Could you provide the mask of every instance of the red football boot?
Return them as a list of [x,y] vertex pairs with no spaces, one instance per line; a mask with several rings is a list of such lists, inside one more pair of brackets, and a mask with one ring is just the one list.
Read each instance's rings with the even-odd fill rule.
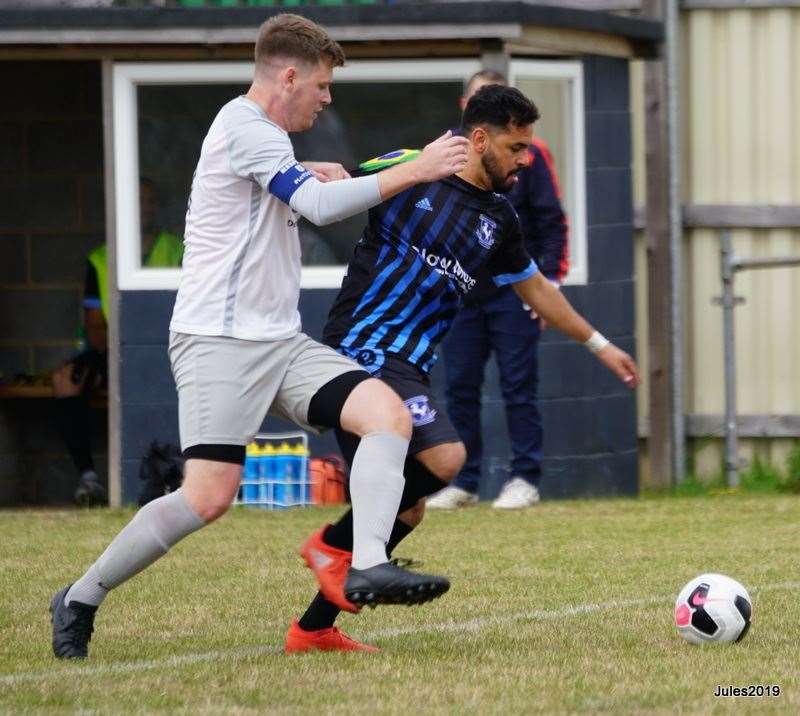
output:
[[314,631],[304,631],[295,619],[291,625],[286,636],[284,651],[287,654],[317,650],[326,651],[362,651],[371,653],[380,652],[379,648],[356,641],[342,632],[337,627],[332,627]]
[[300,553],[307,565],[314,573],[318,582],[320,590],[325,598],[342,610],[357,614],[361,609],[345,598],[344,591],[344,585],[352,559],[352,552],[327,545],[322,538],[329,525],[325,525],[308,538],[301,548]]

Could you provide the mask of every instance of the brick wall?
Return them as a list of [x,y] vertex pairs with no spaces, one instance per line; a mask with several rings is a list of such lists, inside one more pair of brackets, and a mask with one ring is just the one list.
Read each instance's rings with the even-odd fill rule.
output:
[[71,351],[78,320],[86,253],[104,239],[103,174],[100,67],[98,63],[40,62],[1,62],[0,79],[4,88],[4,107],[0,121],[0,370],[5,374],[49,370]]
[[[92,247],[104,241],[103,159],[100,64],[96,62],[42,62],[0,61],[0,80],[4,93],[0,125],[0,374],[6,378],[19,373],[47,373],[74,351],[75,331],[79,324],[86,255]],[[0,504],[16,501],[63,501],[74,488],[74,474],[58,438],[52,429],[47,401],[0,402]],[[104,421],[99,415],[97,441],[103,443]]]
[[[539,349],[540,382],[539,392],[544,434],[542,493],[545,498],[635,494],[638,489],[638,454],[636,440],[636,406],[633,394],[577,344],[554,330],[544,332]],[[583,58],[586,141],[586,179],[589,277],[586,285],[565,287],[563,291],[574,307],[604,334],[629,353],[634,355],[634,283],[628,66],[626,60],[589,56]],[[493,359],[488,364],[484,386],[482,425],[485,446],[481,498],[492,498],[508,475],[510,449],[503,401],[496,366]],[[444,372],[439,364],[432,378],[442,400]]]

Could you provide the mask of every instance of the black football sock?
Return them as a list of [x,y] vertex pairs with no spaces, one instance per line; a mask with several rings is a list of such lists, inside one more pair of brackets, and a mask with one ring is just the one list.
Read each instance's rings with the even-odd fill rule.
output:
[[[444,488],[448,483],[440,480],[421,463],[413,459],[407,459],[405,469],[406,485],[399,510],[399,514],[416,505],[419,500]],[[413,531],[414,527],[410,526],[401,520],[396,518],[387,546],[387,554],[390,558],[397,545]]]
[[321,592],[318,592],[306,611],[300,619],[298,623],[301,629],[308,631],[315,631],[332,627],[340,611],[337,606],[325,599]]
[[414,527],[410,526],[398,519],[396,519],[393,526],[389,541],[386,546],[387,556],[391,557],[393,551],[397,545],[413,531]]
[[[352,551],[352,511],[348,511],[337,523],[328,528],[323,536],[323,542],[328,545],[340,549],[348,551]],[[391,556],[393,549],[414,529],[399,519],[395,519],[390,537],[386,547],[388,556]],[[350,539],[349,544],[346,538],[348,526],[350,530]]]
[[[297,624],[305,631],[314,631],[332,627],[340,612],[338,607],[324,598],[319,591]],[[387,555],[391,557],[393,549],[406,537],[412,532],[414,528],[399,520],[395,520],[390,538],[387,544]]]
[[322,537],[323,542],[330,546],[347,551],[352,551],[353,547],[353,516],[352,509],[349,509],[337,522],[328,527]]
[[449,483],[439,479],[425,465],[413,458],[408,458],[405,463],[404,472],[406,479],[406,484],[398,511],[398,515],[415,506],[420,499],[433,494],[446,487]]
[[[446,487],[448,483],[439,479],[421,463],[410,456],[405,463],[404,472],[406,480],[398,512],[400,514],[416,505],[420,498],[426,497]],[[324,543],[342,550],[351,551],[353,547],[352,538],[352,510],[348,510],[338,521],[327,529],[322,538]],[[392,537],[397,529],[399,536],[393,543],[391,536],[387,548],[394,546],[406,536],[409,532],[401,533],[406,524],[395,519]]]
[[[404,471],[407,478],[399,511],[402,512],[414,506],[421,499],[446,487],[447,483],[438,479],[423,465],[410,457],[406,462]],[[325,598],[319,591],[298,623],[300,627],[308,632],[332,627],[341,610]],[[339,520],[325,531],[322,538],[324,543],[342,550],[352,551],[352,510],[348,510]],[[412,532],[414,528],[396,518],[387,546],[387,555],[390,556],[397,545]]]

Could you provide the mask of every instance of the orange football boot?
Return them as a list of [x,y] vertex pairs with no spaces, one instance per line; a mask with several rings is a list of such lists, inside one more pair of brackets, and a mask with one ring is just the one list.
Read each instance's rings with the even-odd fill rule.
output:
[[304,631],[295,619],[291,625],[286,636],[284,651],[287,654],[317,650],[326,651],[362,651],[371,653],[380,652],[379,648],[356,641],[342,632],[337,627],[332,627],[314,631]]
[[314,573],[319,585],[320,590],[325,598],[342,610],[357,614],[361,609],[345,598],[344,591],[344,585],[352,559],[352,552],[327,545],[322,538],[329,525],[326,524],[310,536],[301,548],[300,553],[307,565]]

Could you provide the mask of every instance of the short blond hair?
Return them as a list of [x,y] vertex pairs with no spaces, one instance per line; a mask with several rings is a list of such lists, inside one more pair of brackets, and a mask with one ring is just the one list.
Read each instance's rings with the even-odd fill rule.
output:
[[271,18],[261,25],[255,47],[256,69],[268,63],[270,59],[279,57],[299,60],[315,65],[320,61],[326,62],[332,67],[342,66],[346,60],[341,47],[321,26],[306,18],[294,14],[282,13]]

